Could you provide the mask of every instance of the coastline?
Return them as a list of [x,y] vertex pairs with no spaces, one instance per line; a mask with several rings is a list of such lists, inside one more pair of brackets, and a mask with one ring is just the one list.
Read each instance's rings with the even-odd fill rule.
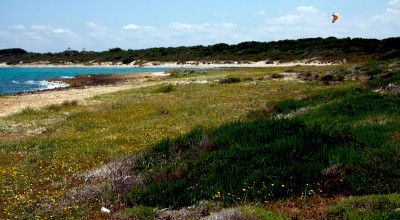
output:
[[[90,103],[89,98],[99,95],[148,86],[153,86],[160,83],[156,81],[147,81],[150,79],[162,78],[168,76],[167,74],[159,72],[157,73],[125,74],[119,74],[111,75],[106,82],[101,80],[104,75],[83,75],[80,77],[72,79],[54,79],[54,80],[72,83],[73,81],[77,82],[72,86],[46,90],[42,90],[0,95],[0,118],[18,113],[28,108],[35,109],[40,109],[52,105],[62,104],[63,102],[76,101],[82,104],[86,104]],[[112,77],[113,81],[109,81],[110,77]],[[88,78],[95,80],[87,81]],[[98,76],[99,81],[96,80]]]
[[178,62],[142,61],[135,61],[129,64],[115,63],[111,63],[107,62],[103,63],[71,64],[73,63],[59,64],[54,64],[41,62],[28,64],[7,65],[6,63],[0,63],[0,68],[10,68],[14,67],[21,68],[97,68],[95,67],[104,68],[172,68],[196,68],[200,69],[223,68],[253,68],[276,67],[287,67],[300,65],[305,66],[326,66],[333,65],[342,64],[342,62],[321,62],[316,60],[314,61],[301,61],[285,62],[257,61],[258,62],[250,61],[194,61]]

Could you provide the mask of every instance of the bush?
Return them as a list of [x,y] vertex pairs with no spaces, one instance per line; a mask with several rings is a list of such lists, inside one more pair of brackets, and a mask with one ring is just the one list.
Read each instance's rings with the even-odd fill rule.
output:
[[334,76],[329,74],[323,76],[319,79],[322,81],[327,81],[325,82],[333,81],[334,80]]
[[335,206],[329,208],[328,213],[329,217],[333,219],[347,219],[351,220],[360,219],[400,219],[400,211],[396,210],[400,207],[400,194],[392,194],[390,195],[376,195],[357,197],[350,198],[343,201],[339,201]]
[[131,63],[135,60],[132,58],[126,58],[122,60],[122,63],[126,65]]
[[379,63],[375,61],[370,61],[372,62],[368,62],[366,65],[367,70],[367,74],[370,76],[374,76],[382,73],[384,70],[379,64]]
[[125,216],[140,220],[151,220],[156,219],[156,213],[155,213],[153,208],[149,207],[141,206],[135,206],[137,207],[130,208],[125,210],[124,213]]
[[72,101],[65,101],[60,104],[54,104],[47,107],[48,110],[55,111],[59,111],[63,109],[64,108],[70,107],[74,107],[78,105],[78,101],[74,100]]
[[252,120],[266,118],[272,115],[275,111],[275,109],[266,107],[264,107],[262,108],[248,111],[247,116],[247,118]]
[[112,48],[108,50],[108,52],[113,53],[121,52],[124,51],[120,48]]
[[274,106],[274,110],[279,113],[289,113],[299,109],[305,106],[307,106],[306,105],[305,101],[301,100],[297,100],[289,99],[291,100],[286,100],[279,102]]
[[240,78],[234,77],[228,77],[226,78],[221,80],[220,83],[221,84],[228,84],[239,83],[241,81]]
[[271,76],[271,78],[275,79],[279,79],[284,78],[284,75],[283,75],[279,73],[273,73]]
[[171,84],[164,84],[156,88],[155,92],[158,93],[169,93],[173,91],[174,90],[174,86]]

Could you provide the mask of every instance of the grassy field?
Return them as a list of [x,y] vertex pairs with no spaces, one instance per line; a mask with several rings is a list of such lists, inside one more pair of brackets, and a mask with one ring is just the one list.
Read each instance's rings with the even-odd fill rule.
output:
[[[118,210],[128,206],[143,205],[160,208],[172,206],[178,208],[191,205],[201,200],[210,200],[223,207],[252,202],[256,202],[264,206],[264,202],[279,199],[341,193],[345,194],[394,193],[399,191],[399,96],[372,93],[366,83],[358,81],[337,82],[326,85],[318,80],[306,80],[317,76],[348,74],[342,71],[350,66],[330,66],[326,67],[308,67],[210,70],[196,71],[176,71],[161,85],[124,91],[95,97],[89,105],[82,105],[77,102],[68,102],[39,110],[26,109],[21,113],[0,119],[0,218],[80,218],[89,216],[99,218],[106,217],[99,213],[100,207],[114,205]],[[78,175],[102,166],[118,158],[142,152],[132,169],[143,177],[144,186],[130,188],[127,196],[122,199],[127,204],[116,205],[122,201],[114,195],[77,203],[64,203],[66,195],[79,186],[87,184]],[[275,75],[290,72],[305,74],[305,78],[293,79]],[[328,168],[339,176],[327,177],[321,176],[321,171]],[[350,210],[337,208],[332,211],[334,215],[345,216]],[[325,177],[339,185],[324,189]],[[264,214],[257,206],[261,216],[274,215],[266,210]],[[389,83],[377,77],[373,83]],[[146,208],[130,211],[136,213],[151,210]],[[249,214],[250,207],[238,209]]]

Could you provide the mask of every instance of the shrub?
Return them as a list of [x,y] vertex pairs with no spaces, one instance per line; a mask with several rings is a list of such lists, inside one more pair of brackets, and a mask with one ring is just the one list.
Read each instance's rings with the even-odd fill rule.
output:
[[108,50],[108,52],[113,53],[121,52],[124,51],[120,48],[112,48]]
[[279,79],[284,78],[284,75],[283,75],[279,73],[273,73],[271,76],[271,78],[275,79]]
[[174,86],[171,84],[164,84],[162,85],[157,87],[155,91],[157,93],[169,93],[173,91],[174,90]]
[[371,61],[366,64],[367,74],[370,76],[374,76],[382,73],[384,70],[379,64],[379,63],[375,61]]
[[135,206],[137,207],[130,208],[125,210],[124,213],[125,216],[140,220],[151,220],[156,219],[156,213],[155,213],[153,208],[149,207],[141,206]]
[[78,105],[78,101],[74,100],[72,101],[65,101],[60,104],[54,104],[47,107],[48,110],[55,111],[59,111],[63,109],[64,108],[77,106]]
[[122,61],[122,63],[126,65],[131,63],[135,60],[132,58],[124,58]]
[[221,80],[220,83],[221,84],[228,84],[239,83],[241,81],[240,78],[234,77],[228,77],[226,78]]
[[247,114],[247,118],[252,120],[266,118],[272,115],[275,111],[275,109],[267,107],[263,107],[263,108],[253,110],[249,110]]
[[297,110],[305,106],[307,106],[306,105],[305,101],[301,100],[297,100],[289,99],[290,100],[285,100],[277,103],[274,107],[274,110],[279,113],[289,113],[293,111]]
[[332,81],[334,80],[334,76],[330,74],[328,74],[323,76],[319,79],[322,81],[327,81],[325,82]]
[[350,198],[339,202],[334,206],[329,208],[328,213],[329,217],[336,219],[347,219],[351,220],[356,219],[400,219],[400,212],[397,210],[400,205],[400,194],[392,194],[390,195],[376,195],[357,197]]

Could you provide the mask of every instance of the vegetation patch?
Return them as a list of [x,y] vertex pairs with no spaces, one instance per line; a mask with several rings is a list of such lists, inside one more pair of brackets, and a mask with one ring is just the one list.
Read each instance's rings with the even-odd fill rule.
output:
[[316,193],[325,196],[341,194],[367,194],[371,192],[382,193],[397,191],[399,183],[398,174],[400,167],[395,165],[397,159],[390,156],[397,153],[396,147],[388,142],[392,133],[398,131],[398,122],[382,126],[370,125],[352,127],[355,122],[365,117],[384,114],[393,117],[398,117],[398,107],[399,97],[386,96],[372,93],[366,90],[353,89],[329,92],[300,101],[287,101],[278,104],[280,111],[287,112],[305,105],[304,103],[316,103],[330,99],[331,103],[290,120],[261,119],[249,122],[234,122],[212,129],[198,129],[174,140],[167,139],[157,144],[145,153],[133,169],[145,176],[145,188],[134,188],[128,197],[129,203],[165,207],[173,206],[178,207],[188,205],[203,199],[212,199],[225,204],[232,204],[250,201],[264,201]]
[[350,220],[367,219],[400,219],[400,194],[391,194],[389,195],[373,195],[357,197],[352,197],[339,202],[328,210],[328,217],[334,219],[346,219]]
[[156,94],[157,93],[169,93],[173,91],[174,91],[175,88],[174,85],[170,84],[163,84],[159,86],[155,89]]
[[227,77],[227,78],[220,80],[220,84],[229,84],[238,83],[242,80],[240,78],[234,77]]
[[246,205],[248,206],[239,206],[238,208],[242,213],[244,215],[251,219],[260,220],[284,220],[285,218],[272,212],[266,210],[265,208],[256,206],[252,206]]
[[156,219],[156,216],[155,209],[151,207],[139,206],[135,206],[137,207],[134,207],[124,210],[123,214],[124,216],[140,220],[151,220]]
[[273,73],[271,76],[271,78],[276,79],[280,79],[284,78],[284,75],[279,73]]

